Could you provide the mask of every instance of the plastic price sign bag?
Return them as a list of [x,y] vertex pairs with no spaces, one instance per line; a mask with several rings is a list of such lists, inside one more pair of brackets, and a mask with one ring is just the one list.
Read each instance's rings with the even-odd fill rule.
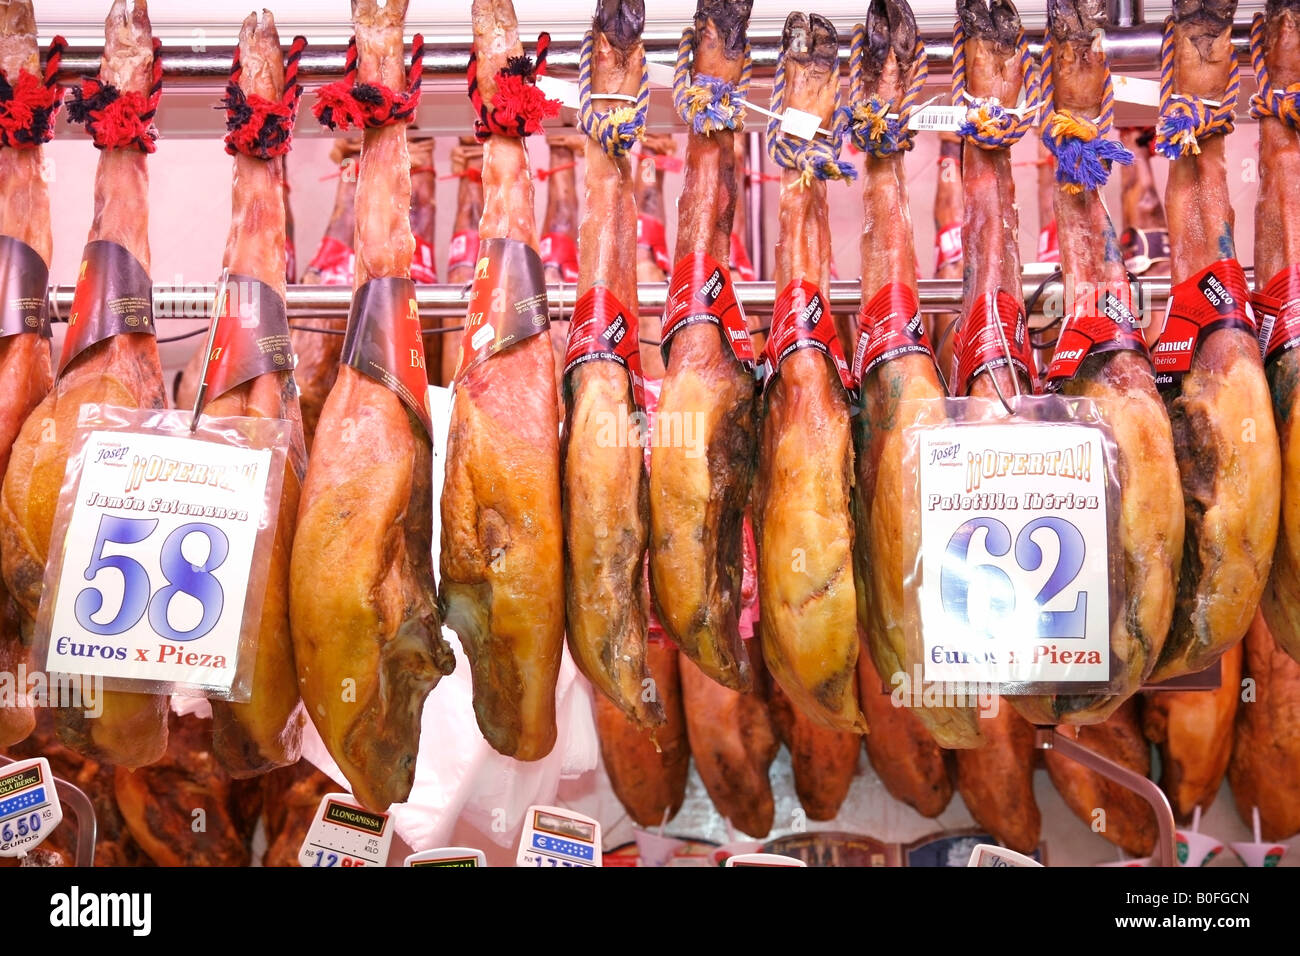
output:
[[257,639],[288,447],[289,423],[273,419],[203,417],[191,433],[189,412],[127,409],[94,405],[83,408],[56,512],[34,645],[48,672],[101,678],[108,689],[150,693],[170,693],[246,702],[250,691]]
[[299,853],[299,864],[303,867],[386,867],[393,834],[389,813],[367,810],[348,794],[332,793],[322,798]]
[[62,821],[63,815],[48,762],[45,758],[39,757],[6,764],[0,771],[0,857],[23,857],[47,838]]
[[905,488],[905,606],[916,625],[908,635],[910,660],[920,662],[920,679],[957,692],[991,685],[1007,695],[1099,692],[1109,689],[1120,663],[1110,646],[1112,613],[1122,613],[1122,601],[1111,591],[1122,578],[1117,527],[1120,500],[1115,445],[1109,428],[1091,400],[1050,395],[1018,397],[1013,416],[997,400],[957,399],[907,403],[899,411],[906,426],[903,471],[916,477]]

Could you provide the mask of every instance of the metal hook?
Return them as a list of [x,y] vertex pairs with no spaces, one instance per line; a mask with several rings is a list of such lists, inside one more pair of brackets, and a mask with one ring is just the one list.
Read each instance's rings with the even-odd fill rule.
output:
[[[995,323],[1006,361],[1006,367],[1010,372],[1013,386],[1015,390],[1015,396],[1018,400],[1024,395],[1021,391],[1018,376],[1003,325],[996,311],[996,296],[989,301],[990,321]],[[1009,416],[1014,416],[1015,412],[1004,395],[997,381],[995,373],[996,369],[991,369],[990,378],[998,397]]]

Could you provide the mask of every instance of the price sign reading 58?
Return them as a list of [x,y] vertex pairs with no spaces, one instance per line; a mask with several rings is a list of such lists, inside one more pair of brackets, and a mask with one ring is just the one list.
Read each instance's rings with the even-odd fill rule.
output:
[[52,539],[63,543],[57,586],[51,599],[46,669],[53,672],[189,685],[224,693],[232,686],[271,457],[271,450],[234,447],[174,436],[120,431],[93,431],[86,442],[80,479],[71,511]]
[[934,681],[1009,683],[1105,683],[1109,678],[1108,480],[1102,429],[1087,425],[1023,421],[1016,424],[968,424],[919,429],[921,614],[924,679]]

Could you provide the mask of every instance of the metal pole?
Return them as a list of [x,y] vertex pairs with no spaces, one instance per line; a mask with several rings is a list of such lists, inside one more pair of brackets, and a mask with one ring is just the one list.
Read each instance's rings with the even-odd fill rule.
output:
[[759,132],[753,131],[747,135],[747,167],[754,172],[758,181],[748,183],[746,189],[748,245],[751,259],[759,279],[766,278],[766,253],[764,210],[764,184],[758,175],[764,168],[764,160],[763,137]]

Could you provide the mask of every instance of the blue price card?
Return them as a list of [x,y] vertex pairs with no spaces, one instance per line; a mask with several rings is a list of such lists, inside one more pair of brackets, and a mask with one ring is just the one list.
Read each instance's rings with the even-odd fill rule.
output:
[[0,857],[22,857],[45,840],[62,821],[62,810],[48,762],[45,758],[34,758],[4,765],[0,770]]
[[600,824],[595,820],[570,810],[544,806],[535,806],[530,808],[526,816],[516,861],[516,866],[539,867],[589,867],[602,865],[601,837]]

